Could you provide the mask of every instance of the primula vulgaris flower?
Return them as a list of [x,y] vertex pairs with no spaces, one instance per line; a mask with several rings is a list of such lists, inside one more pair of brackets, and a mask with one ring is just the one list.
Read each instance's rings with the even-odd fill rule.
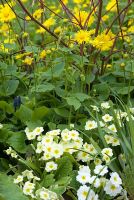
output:
[[122,181],[120,177],[117,172],[113,172],[110,174],[111,178],[110,179],[111,183],[118,187],[118,186],[122,184]]
[[114,197],[119,194],[121,193],[122,189],[123,188],[119,185],[120,186],[115,186],[114,183],[113,185],[111,181],[108,181],[105,186],[104,189],[104,190],[106,193],[107,194],[113,197]]
[[113,117],[108,114],[104,114],[106,115],[102,116],[102,118],[105,122],[109,122],[113,120]]
[[93,120],[91,120],[93,121],[89,120],[87,122],[86,121],[85,130],[89,130],[97,128],[97,122]]
[[49,161],[51,162],[47,162],[46,165],[45,170],[48,172],[56,170],[58,165],[53,161]]

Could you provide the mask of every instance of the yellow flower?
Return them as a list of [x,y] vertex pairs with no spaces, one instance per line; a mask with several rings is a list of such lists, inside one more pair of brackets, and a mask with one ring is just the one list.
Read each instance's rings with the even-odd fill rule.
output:
[[[77,10],[74,15],[75,15],[75,16],[77,19],[77,20],[74,18],[73,18],[72,22],[73,20],[74,25],[79,25],[79,22],[83,27],[85,23],[89,14],[89,13],[85,11],[81,11]],[[89,19],[87,24],[89,28],[90,25],[91,27],[91,25],[94,21],[94,17],[92,14]],[[78,22],[76,21],[78,20]]]
[[6,53],[10,51],[6,48],[5,47],[3,44],[0,44],[0,51],[5,52]]
[[[47,19],[43,24],[46,28],[50,28],[51,26],[55,24],[55,19],[51,18]],[[45,28],[44,30],[42,27],[40,28],[35,32],[40,33],[44,33],[45,32]]]
[[85,2],[82,0],[72,0],[75,2],[73,3],[79,4]]
[[134,25],[132,26],[130,26],[127,31],[129,33],[134,33]]
[[78,31],[75,35],[74,39],[79,43],[77,44],[82,44],[83,42],[88,43],[90,42],[91,37],[90,37],[94,32],[94,30],[89,31],[83,30],[79,30],[81,31]]
[[91,41],[91,44],[96,48],[102,51],[106,51],[110,49],[113,45],[115,35],[110,31],[106,34],[106,31],[103,32],[99,35],[96,37],[95,38],[95,39]]
[[107,11],[116,12],[117,10],[116,0],[113,0],[109,1],[106,7],[106,9]]
[[4,35],[5,36],[9,34],[9,32],[10,26],[8,24],[4,23],[0,28],[0,33]]
[[37,10],[33,13],[33,17],[36,19],[40,19],[41,17],[42,12],[43,14],[43,9],[39,9]]
[[27,65],[31,65],[32,64],[33,58],[27,56],[24,60],[23,63]]
[[104,22],[108,20],[106,19],[109,19],[109,16],[108,15],[104,15],[102,18],[102,22],[103,20]]
[[42,59],[46,57],[46,50],[42,50],[44,51],[40,52],[39,58],[40,58]]
[[9,8],[8,4],[4,4],[4,6],[1,6],[0,9],[0,22],[8,22],[16,18],[15,14],[14,13],[10,7]]
[[54,30],[54,34],[55,32],[57,34],[62,32],[62,29],[60,25],[59,27],[58,27]]

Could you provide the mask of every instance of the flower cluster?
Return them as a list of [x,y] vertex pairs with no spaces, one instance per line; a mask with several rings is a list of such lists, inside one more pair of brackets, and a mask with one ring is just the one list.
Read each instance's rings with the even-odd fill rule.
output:
[[38,189],[37,190],[39,183],[37,182],[41,180],[36,176],[34,176],[33,171],[27,170],[26,170],[22,172],[23,173],[19,175],[14,179],[14,183],[19,185],[22,189],[24,194],[28,196],[34,198],[32,199],[48,200],[58,200],[57,194],[43,187],[42,187]]
[[[93,171],[87,166],[80,166],[77,177],[76,178],[79,183],[83,185],[81,186],[80,186],[77,192],[78,200],[93,199],[98,200],[99,198],[99,197],[98,193],[94,192],[98,189],[102,190],[104,192],[111,197],[114,197],[122,193],[122,181],[118,173],[116,172],[109,173],[108,167],[104,165],[96,165]],[[110,179],[106,178],[109,176],[107,175],[110,175]]]

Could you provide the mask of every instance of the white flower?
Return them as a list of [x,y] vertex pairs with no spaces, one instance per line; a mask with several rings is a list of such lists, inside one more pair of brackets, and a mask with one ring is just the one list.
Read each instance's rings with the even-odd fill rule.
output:
[[77,155],[77,159],[79,160],[83,160],[81,161],[85,162],[89,161],[93,159],[89,154],[85,152],[79,151]]
[[92,105],[90,106],[94,109],[92,110],[99,112],[99,108],[97,106]]
[[33,132],[36,134],[34,135],[39,135],[44,131],[43,127],[39,127],[35,128]]
[[85,129],[86,130],[91,130],[97,128],[97,122],[93,120],[91,120],[93,121],[89,120],[86,122]]
[[107,144],[111,144],[113,140],[113,137],[109,135],[105,135],[104,137],[106,141]]
[[10,147],[4,152],[8,153],[6,154],[9,155],[11,154],[13,149]]
[[87,166],[81,165],[79,168],[78,174],[82,174],[85,173],[90,174],[91,172],[90,168]]
[[41,160],[46,160],[46,161],[51,159],[53,157],[51,153],[47,152],[46,151],[40,159]]
[[111,178],[110,179],[111,183],[118,187],[118,186],[122,184],[122,181],[120,177],[117,172],[113,172],[110,174]]
[[40,142],[38,142],[37,145],[36,153],[40,153],[39,154],[43,151],[43,147],[44,147],[42,143]]
[[66,141],[70,141],[71,139],[71,135],[69,134],[69,130],[68,129],[64,129],[61,133],[62,140],[66,142]]
[[0,129],[4,128],[3,127],[3,126],[0,122]]
[[84,185],[85,184],[89,182],[90,178],[90,174],[86,173],[81,173],[76,176],[76,180],[80,183]]
[[63,146],[60,144],[53,144],[52,147],[52,153],[53,157],[58,158],[60,158],[63,154]]
[[77,192],[78,200],[85,200],[86,199],[90,188],[88,186],[84,185],[82,187],[81,185]]
[[101,121],[99,121],[100,127],[104,127],[106,125]]
[[14,150],[11,154],[12,159],[13,158],[17,158],[17,154]]
[[26,182],[25,183],[23,189],[23,193],[26,195],[32,195],[32,193],[35,187],[35,184],[28,181]]
[[95,166],[94,173],[99,175],[102,176],[104,176],[107,172],[108,174],[108,170],[107,166],[100,165],[96,165],[98,166]]
[[108,114],[104,114],[106,115],[102,116],[102,118],[105,122],[109,122],[113,120],[113,117]]
[[109,126],[108,125],[108,129],[115,133],[117,132],[117,130],[114,124],[113,124]]
[[57,130],[53,130],[46,133],[46,135],[55,136],[60,135],[61,130],[59,129],[55,129]]
[[95,182],[96,176],[91,176],[89,182],[91,184],[93,184],[94,180]]
[[91,189],[90,189],[87,199],[88,200],[98,200],[99,199],[98,194],[94,194],[96,193]]
[[28,140],[32,140],[36,138],[36,134],[31,130],[27,127],[26,126],[25,132]]
[[94,164],[97,165],[98,165],[102,164],[102,160],[98,158],[95,158],[94,160]]
[[118,187],[111,183],[111,181],[108,181],[105,186],[104,189],[104,190],[106,193],[107,194],[113,197],[114,197],[119,194],[121,193],[122,189],[121,185],[120,187],[119,185]]
[[97,152],[95,148],[92,144],[85,143],[83,146],[84,150],[90,153],[91,154],[96,154]]
[[111,162],[110,161],[110,157],[105,154],[103,156],[103,160],[107,163]]
[[40,191],[39,195],[41,196],[39,197],[43,200],[50,200],[50,196],[48,190],[42,191],[44,190]]
[[99,177],[98,179],[97,177],[94,181],[94,186],[95,188],[99,188],[101,184],[100,181]]
[[101,151],[102,155],[106,155],[112,157],[113,156],[113,152],[111,148],[105,148]]
[[69,134],[72,140],[76,141],[79,137],[79,132],[75,130],[71,130],[70,132],[69,130]]
[[130,108],[130,111],[133,115],[134,113],[134,107],[132,108]]
[[74,124],[71,123],[69,126],[71,127],[69,128],[74,128]]
[[53,140],[53,136],[48,136],[50,135],[46,136],[48,135],[44,136],[43,135],[41,143],[44,145],[47,145],[45,146],[52,144]]
[[14,183],[19,183],[23,181],[23,176],[22,175],[18,175],[16,179],[14,179]]
[[116,146],[120,145],[119,139],[117,138],[112,137],[112,146]]
[[102,104],[101,102],[101,107],[105,109],[109,109],[110,107],[109,102],[103,102]]
[[45,170],[48,172],[56,170],[58,165],[54,162],[52,161],[48,162],[46,164]]
[[27,177],[28,181],[29,180],[34,178],[33,172],[30,170],[26,170],[22,172],[23,177]]

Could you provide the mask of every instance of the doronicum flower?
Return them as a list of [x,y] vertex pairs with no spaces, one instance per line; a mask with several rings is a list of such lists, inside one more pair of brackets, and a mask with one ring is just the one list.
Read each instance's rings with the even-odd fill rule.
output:
[[82,30],[78,31],[75,35],[74,40],[75,40],[79,43],[77,44],[81,44],[85,42],[85,43],[89,43],[91,38],[91,36],[94,32],[94,30],[89,31],[85,30]]

